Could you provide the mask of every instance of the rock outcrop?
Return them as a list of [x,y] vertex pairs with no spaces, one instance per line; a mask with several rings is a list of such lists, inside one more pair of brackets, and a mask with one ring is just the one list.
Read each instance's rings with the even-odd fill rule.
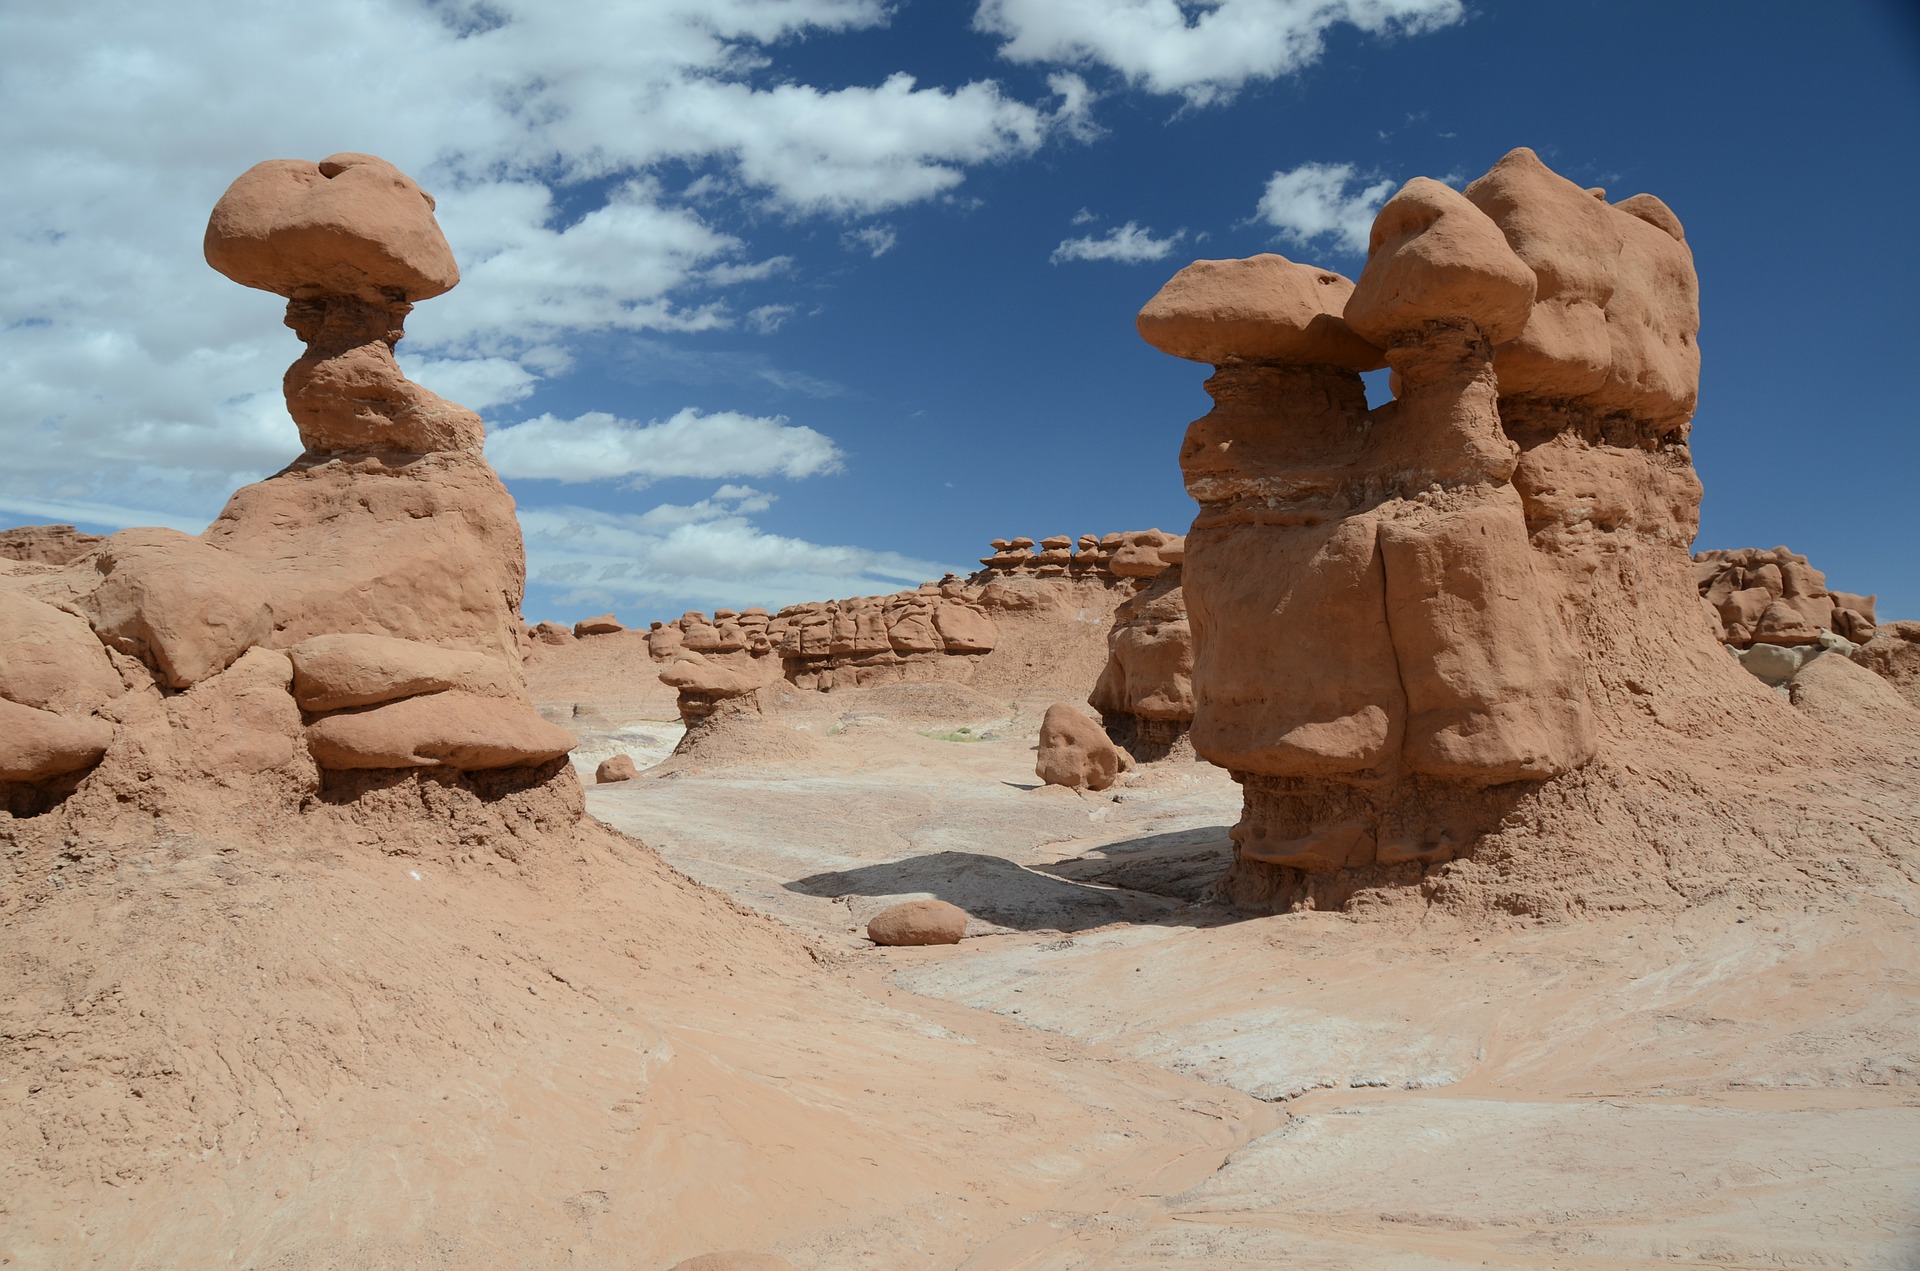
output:
[[1872,639],[1875,627],[1875,597],[1829,591],[1824,573],[1811,567],[1807,559],[1782,546],[1769,550],[1749,549],[1694,552],[1695,582],[1724,644],[1745,648],[1757,643],[1786,646],[1816,646],[1825,630],[1857,644]]
[[1139,762],[1153,762],[1178,753],[1193,756],[1188,736],[1194,715],[1192,634],[1182,586],[1182,566],[1171,565],[1118,607],[1108,638],[1109,658],[1087,701],[1099,712],[1107,735]]
[[[239,822],[350,808],[369,782],[421,771],[483,805],[505,788],[538,789],[561,808],[578,804],[577,784],[562,761],[574,739],[533,712],[521,668],[523,551],[512,500],[482,456],[479,417],[405,380],[392,356],[412,302],[448,291],[459,277],[426,195],[398,170],[368,155],[341,154],[319,163],[275,159],[243,173],[215,208],[204,240],[208,262],[237,281],[288,297],[288,323],[308,347],[285,376],[286,400],[306,449],[284,472],[239,490],[203,535],[135,528],[96,540],[56,526],[6,536],[10,557],[40,566],[0,577],[0,634],[13,648],[0,673],[12,741],[0,769],[0,793],[18,816],[51,812],[82,822],[134,811]],[[518,778],[488,777],[485,793],[463,775],[513,769]],[[222,790],[217,800],[193,794],[209,780]]]
[[936,899],[919,899],[893,905],[875,915],[867,925],[868,936],[875,944],[888,947],[901,947],[955,944],[965,937],[968,914],[956,905]]
[[1109,788],[1121,773],[1133,766],[1127,754],[1112,742],[1100,725],[1070,703],[1057,703],[1047,708],[1041,724],[1037,751],[1036,772],[1044,784],[1083,790],[1101,791]]
[[0,560],[56,565],[64,565],[84,555],[101,541],[101,536],[81,533],[72,525],[56,524],[51,525],[24,526],[0,531]]
[[[1331,902],[1363,885],[1408,880],[1468,848],[1541,784],[1574,772],[1642,724],[1654,699],[1664,719],[1713,710],[1713,696],[1751,692],[1703,619],[1688,554],[1701,494],[1686,442],[1699,369],[1697,282],[1679,219],[1649,194],[1612,203],[1557,176],[1522,148],[1460,193],[1426,178],[1410,181],[1380,210],[1359,281],[1268,257],[1190,265],[1142,310],[1140,332],[1164,351],[1213,364],[1214,411],[1190,427],[1180,457],[1188,489],[1202,507],[1187,537],[1182,589],[1193,636],[1193,747],[1232,772],[1246,790],[1230,893],[1256,903]],[[1395,399],[1369,411],[1359,372],[1385,360]]]

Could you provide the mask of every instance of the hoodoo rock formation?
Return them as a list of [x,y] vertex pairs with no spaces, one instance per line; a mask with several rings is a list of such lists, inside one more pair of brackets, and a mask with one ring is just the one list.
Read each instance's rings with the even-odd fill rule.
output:
[[1824,573],[1811,567],[1806,557],[1793,553],[1783,546],[1767,551],[1755,549],[1701,551],[1693,554],[1696,583],[1724,643],[1744,649],[1756,643],[1789,646],[1817,645],[1824,630],[1857,644],[1872,639],[1876,624],[1876,597],[1829,591]]
[[234,280],[288,297],[287,321],[308,347],[285,375],[286,399],[306,450],[282,473],[239,490],[203,535],[137,528],[97,540],[58,526],[8,535],[9,558],[23,562],[0,579],[0,620],[15,636],[0,692],[17,714],[0,789],[16,814],[59,810],[55,820],[124,816],[127,806],[194,816],[193,786],[210,782],[226,790],[217,818],[353,807],[355,792],[391,786],[395,771],[411,771],[489,806],[498,802],[465,774],[506,770],[482,782],[489,793],[513,786],[577,806],[577,784],[563,761],[574,739],[533,712],[520,662],[524,554],[511,498],[482,456],[479,417],[406,380],[392,357],[411,303],[450,290],[459,277],[425,193],[390,165],[369,156],[343,153],[321,162],[270,160],[241,175],[214,209],[204,241],[207,260]]
[[1100,713],[1107,734],[1136,760],[1149,763],[1190,747],[1187,736],[1194,716],[1192,634],[1183,591],[1181,565],[1173,563],[1117,608],[1109,637],[1109,657],[1087,701]]
[[[1650,194],[1613,203],[1550,172],[1530,150],[1514,150],[1463,193],[1415,178],[1380,210],[1359,281],[1273,256],[1196,263],[1178,274],[1140,313],[1140,333],[1164,352],[1213,364],[1213,412],[1191,425],[1180,456],[1188,490],[1202,507],[1187,538],[1182,590],[1192,629],[1193,747],[1244,785],[1232,892],[1280,904],[1317,892],[1331,901],[1365,884],[1409,880],[1471,846],[1531,793],[1629,739],[1650,715],[1677,727],[1719,694],[1752,692],[1702,613],[1689,556],[1701,491],[1686,444],[1699,371],[1697,282],[1679,219]],[[1360,371],[1389,366],[1395,399],[1369,411]]]

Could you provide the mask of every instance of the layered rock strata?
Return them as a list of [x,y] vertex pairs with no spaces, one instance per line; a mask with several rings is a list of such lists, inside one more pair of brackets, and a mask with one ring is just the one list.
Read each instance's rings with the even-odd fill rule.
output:
[[[1642,714],[1631,703],[1661,692],[1681,714],[1736,673],[1702,616],[1687,549],[1696,530],[1700,488],[1686,443],[1698,385],[1698,287],[1680,221],[1652,195],[1612,203],[1559,177],[1523,148],[1460,193],[1425,178],[1409,182],[1380,210],[1359,281],[1273,256],[1196,264],[1178,274],[1141,312],[1140,332],[1164,352],[1214,364],[1212,413],[1190,426],[1180,457],[1188,489],[1202,507],[1187,537],[1182,589],[1193,636],[1194,749],[1232,772],[1246,789],[1231,892],[1276,904],[1314,892],[1316,876],[1340,875],[1328,893],[1410,878],[1466,849],[1539,785],[1577,770]],[[1360,372],[1388,366],[1395,399],[1370,411]]]
[[[541,788],[563,806],[578,805],[578,788],[563,761],[574,739],[533,712],[522,671],[524,554],[511,497],[482,457],[479,417],[405,379],[392,356],[412,302],[448,291],[459,277],[425,193],[392,166],[370,156],[344,153],[321,162],[270,160],[242,174],[214,209],[204,242],[208,262],[237,281],[288,297],[287,321],[307,347],[284,377],[285,396],[305,449],[282,473],[239,490],[203,535],[137,528],[99,539],[55,531],[9,536],[17,558],[60,565],[0,577],[0,626],[13,637],[0,688],[9,719],[0,790],[16,815],[100,816],[117,807],[188,810],[196,787],[213,780],[241,807],[336,807],[405,773],[430,773],[484,802],[507,789]],[[515,773],[474,784],[464,774]]]

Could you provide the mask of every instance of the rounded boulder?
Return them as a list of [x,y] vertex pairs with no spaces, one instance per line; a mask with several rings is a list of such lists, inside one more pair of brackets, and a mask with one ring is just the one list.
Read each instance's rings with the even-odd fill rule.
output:
[[916,946],[958,943],[965,935],[968,917],[964,910],[948,902],[935,899],[921,899],[894,905],[877,914],[868,924],[868,936],[875,944],[883,946]]

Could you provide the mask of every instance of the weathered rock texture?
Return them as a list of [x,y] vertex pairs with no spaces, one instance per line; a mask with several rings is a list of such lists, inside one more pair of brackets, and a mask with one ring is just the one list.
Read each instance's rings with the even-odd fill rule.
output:
[[78,532],[73,525],[50,525],[26,526],[0,531],[0,560],[7,560],[57,565],[66,564],[85,554],[101,541],[101,536]]
[[1829,591],[1824,573],[1811,567],[1806,558],[1781,546],[1769,551],[1754,549],[1700,551],[1694,554],[1695,582],[1724,643],[1744,648],[1757,643],[1790,646],[1816,646],[1824,630],[1856,643],[1869,641],[1875,632],[1875,597]]
[[1041,725],[1037,750],[1036,773],[1044,784],[1061,786],[1079,790],[1106,790],[1131,764],[1126,753],[1114,744],[1099,724],[1070,703],[1056,703],[1047,709]]
[[[664,666],[661,679],[679,691],[682,717],[690,725],[709,714],[715,703],[781,680],[801,689],[825,691],[899,683],[949,682],[1016,691],[1036,682],[1090,683],[1106,659],[1089,627],[1107,625],[1117,609],[1179,562],[1184,541],[1157,529],[1071,538],[995,540],[982,570],[963,580],[953,575],[895,594],[803,603],[770,614],[765,608],[687,612],[677,619],[653,622],[644,637],[651,660]],[[558,624],[542,624],[527,633],[534,642],[559,646],[588,633],[583,622],[570,633]],[[1160,719],[1158,699],[1141,716]]]
[[[8,533],[4,549],[19,565],[0,577],[0,636],[10,648],[0,674],[11,742],[0,762],[0,803],[41,828],[67,821],[97,836],[119,817],[171,817],[229,831],[256,818],[284,831],[286,817],[367,815],[361,797],[400,780],[431,781],[510,823],[526,810],[505,811],[499,797],[511,789],[552,804],[563,821],[579,803],[577,783],[562,762],[574,739],[533,711],[521,667],[524,554],[511,498],[482,457],[479,418],[405,380],[391,356],[411,302],[447,291],[459,278],[427,196],[403,174],[372,156],[341,154],[320,163],[271,160],[244,173],[214,209],[205,240],[207,260],[237,281],[289,297],[287,321],[308,345],[283,385],[306,450],[283,472],[235,492],[221,516],[199,537],[162,529],[130,529],[98,540],[57,526]],[[508,770],[476,785],[464,774]]]
[[937,899],[921,899],[903,902],[883,910],[869,921],[867,929],[869,938],[878,945],[897,947],[954,944],[964,938],[968,921],[968,914],[956,905]]
[[[1649,194],[1614,204],[1559,177],[1522,148],[1460,193],[1426,178],[1409,182],[1380,211],[1357,283],[1272,258],[1194,264],[1142,311],[1141,334],[1169,353],[1214,363],[1213,411],[1190,427],[1180,456],[1189,491],[1202,506],[1187,537],[1182,589],[1192,631],[1193,747],[1232,772],[1246,790],[1230,892],[1243,901],[1334,904],[1364,885],[1409,881],[1471,847],[1537,791],[1609,752],[1626,756],[1646,726],[1685,731],[1716,717],[1765,709],[1703,615],[1689,556],[1701,490],[1686,443],[1699,371],[1697,282],[1679,219]],[[1370,411],[1360,377],[1370,346],[1391,369],[1395,399]]]
[[1109,658],[1087,701],[1099,712],[1107,734],[1136,760],[1149,763],[1179,753],[1192,757],[1188,735],[1194,715],[1192,634],[1182,586],[1182,566],[1173,564],[1118,607],[1108,636]]

